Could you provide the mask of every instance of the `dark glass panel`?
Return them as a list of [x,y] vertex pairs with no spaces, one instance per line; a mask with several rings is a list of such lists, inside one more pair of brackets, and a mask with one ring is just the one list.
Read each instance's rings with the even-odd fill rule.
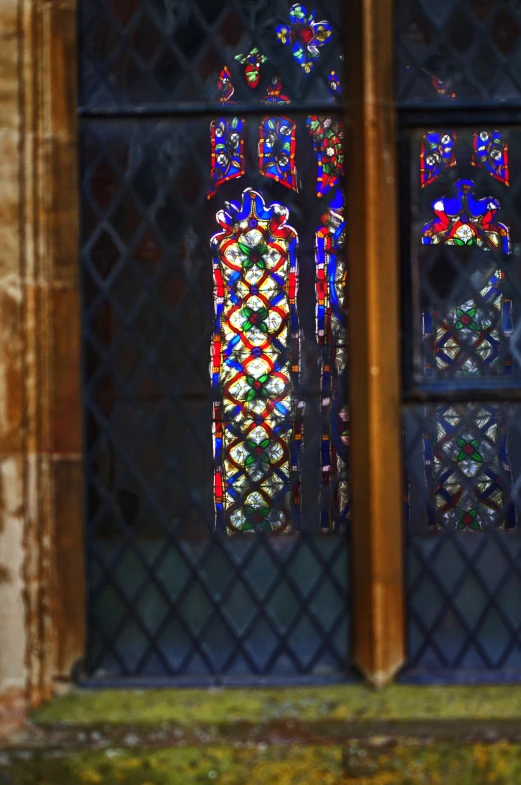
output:
[[401,0],[396,5],[396,44],[397,98],[399,105],[452,104],[521,104],[521,9],[515,0],[436,0]]
[[308,8],[282,0],[233,0],[229,2],[164,0],[90,0],[80,4],[81,76],[81,104],[86,109],[126,107],[131,108],[157,106],[179,109],[179,103],[215,102],[219,97],[217,82],[219,74],[225,66],[230,70],[235,91],[234,100],[257,103],[262,100],[273,77],[281,76],[291,100],[330,100],[328,77],[332,70],[339,72],[341,1],[325,0]]
[[406,474],[408,621],[408,667],[420,671],[461,671],[463,679],[487,671],[492,681],[500,671],[505,676],[521,672],[520,610],[521,582],[519,563],[521,556],[521,538],[516,528],[521,510],[521,406],[517,404],[468,403],[455,405],[435,404],[406,407],[404,415]]

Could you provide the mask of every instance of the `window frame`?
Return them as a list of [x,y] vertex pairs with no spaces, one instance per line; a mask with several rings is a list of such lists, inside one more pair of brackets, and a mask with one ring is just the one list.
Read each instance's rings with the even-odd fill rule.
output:
[[[22,219],[30,229],[24,235],[26,268],[31,284],[26,286],[23,327],[28,367],[24,384],[29,434],[25,440],[26,478],[25,566],[28,691],[32,704],[51,694],[54,680],[69,678],[78,672],[85,648],[86,632],[84,511],[83,506],[82,405],[80,363],[78,130],[77,125],[77,9],[74,0],[42,4],[27,0],[21,18],[23,42],[21,69],[23,159],[25,163]],[[351,342],[349,350],[353,518],[352,545],[353,662],[365,677],[378,686],[392,679],[405,660],[405,644],[400,389],[398,209],[394,93],[394,43],[393,4],[383,0],[356,0],[345,7],[347,95],[346,131],[349,286],[348,301]]]

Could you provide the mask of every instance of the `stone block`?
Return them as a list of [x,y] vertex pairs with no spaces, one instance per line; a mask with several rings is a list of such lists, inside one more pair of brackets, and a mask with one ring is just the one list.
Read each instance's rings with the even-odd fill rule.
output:
[[77,456],[81,453],[82,412],[81,407],[81,382],[80,367],[81,345],[78,289],[55,287],[48,291],[52,306],[51,315],[51,332],[52,340],[49,353],[50,368],[51,450],[53,454],[73,454]]
[[25,621],[23,568],[24,558],[24,486],[23,473],[24,461],[22,456],[0,456],[0,651],[0,694],[10,690],[23,690],[25,683],[25,646],[26,642]]
[[0,130],[9,129],[16,132],[20,125],[19,109],[19,94],[20,86],[18,78],[19,58],[19,42],[18,3],[11,0],[0,0]]
[[56,621],[58,633],[58,658],[57,669],[58,675],[68,678],[73,667],[85,654],[85,590],[83,506],[83,467],[81,459],[64,459],[56,458],[53,463],[53,497],[55,538],[56,590]]
[[0,449],[0,454],[20,454],[23,443],[24,411],[23,366],[23,339],[21,327],[22,309],[22,288],[20,280],[13,275],[0,281]]
[[20,275],[20,174],[19,147],[19,135],[17,131],[0,127],[0,281],[7,276]]

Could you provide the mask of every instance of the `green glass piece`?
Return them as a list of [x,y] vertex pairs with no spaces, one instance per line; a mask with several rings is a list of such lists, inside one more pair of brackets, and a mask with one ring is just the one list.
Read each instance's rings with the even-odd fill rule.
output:
[[478,449],[480,445],[479,440],[475,439],[468,441],[460,437],[456,439],[457,445],[460,449],[456,460],[459,462],[468,459],[481,463],[483,459]]

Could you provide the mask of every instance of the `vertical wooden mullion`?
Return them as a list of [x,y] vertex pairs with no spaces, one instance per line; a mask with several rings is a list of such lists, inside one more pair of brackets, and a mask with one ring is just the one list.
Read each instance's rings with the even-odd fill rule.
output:
[[394,93],[394,9],[389,0],[352,0],[346,7],[346,68],[347,90],[346,128],[347,184],[347,241],[349,272],[349,356],[352,484],[353,616],[353,662],[372,683],[380,686],[390,680],[403,663],[405,650],[401,428],[400,395],[398,222]]

